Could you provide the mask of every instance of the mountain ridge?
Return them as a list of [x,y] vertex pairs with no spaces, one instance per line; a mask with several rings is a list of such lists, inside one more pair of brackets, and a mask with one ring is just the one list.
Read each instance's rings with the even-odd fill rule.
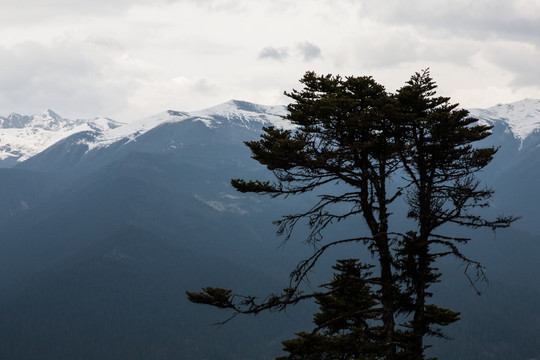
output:
[[87,146],[87,151],[107,147],[118,142],[130,142],[147,132],[162,124],[181,122],[186,120],[199,121],[211,128],[216,128],[226,125],[258,129],[265,125],[271,125],[284,128],[292,128],[292,125],[282,118],[286,113],[285,106],[270,106],[255,104],[238,100],[231,100],[227,102],[210,108],[192,112],[188,112],[173,110],[167,110],[154,115],[126,123],[119,122],[109,118],[99,117],[92,119],[83,119],[71,120],[63,118],[50,109],[39,115],[22,115],[13,113],[6,117],[0,117],[0,167],[12,167],[42,152],[51,146],[71,136],[88,131],[94,135],[78,141]]
[[508,130],[513,133],[516,138],[522,141],[534,133],[540,131],[540,99],[531,99],[527,98],[522,100],[507,104],[498,104],[486,109],[469,109],[470,115],[488,123],[490,125],[502,124],[508,127]]
[[0,167],[11,167],[36,155],[58,142],[72,135],[86,131],[101,132],[119,127],[123,124],[117,121],[106,118],[96,118],[89,120],[82,119],[72,120],[63,118],[52,110],[47,110],[40,114],[29,116],[12,113],[7,117],[0,117]]
[[[12,167],[42,152],[51,146],[73,135],[87,131],[94,135],[78,141],[87,146],[87,151],[110,146],[115,143],[133,141],[145,133],[163,124],[187,121],[198,121],[210,128],[219,128],[226,125],[253,130],[259,130],[264,126],[273,126],[286,129],[294,129],[294,125],[282,118],[287,115],[286,105],[262,105],[240,100],[230,100],[224,103],[213,106],[206,109],[189,112],[174,110],[167,110],[148,117],[125,123],[102,117],[72,120],[66,119],[49,109],[38,115],[22,115],[13,113],[6,117],[0,117],[0,167]],[[469,110],[472,116],[479,118],[481,122],[495,126],[501,126],[523,144],[529,136],[540,132],[540,99],[525,99],[508,104],[500,104],[484,109],[473,108]]]

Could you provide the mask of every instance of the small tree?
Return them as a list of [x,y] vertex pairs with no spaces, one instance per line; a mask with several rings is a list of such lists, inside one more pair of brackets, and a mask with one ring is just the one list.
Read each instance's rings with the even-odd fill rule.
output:
[[372,290],[368,282],[371,275],[371,266],[360,264],[357,260],[350,259],[346,260],[339,260],[333,268],[336,272],[331,282],[322,286],[327,292],[318,292],[314,295],[320,311],[313,316],[316,327],[311,333],[302,332],[297,334],[297,338],[284,341],[284,351],[289,352],[288,356],[280,357],[276,360],[300,360],[310,359],[314,360],[347,359],[378,359],[383,355],[384,351],[380,337],[380,329],[374,325],[380,317],[377,296]]

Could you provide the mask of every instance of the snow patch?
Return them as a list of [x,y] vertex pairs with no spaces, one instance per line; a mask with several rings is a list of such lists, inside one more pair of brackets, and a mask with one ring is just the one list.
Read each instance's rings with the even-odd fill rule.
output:
[[213,209],[220,212],[227,212],[242,215],[248,214],[248,211],[242,208],[236,203],[227,203],[223,201],[213,200],[206,200],[199,195],[194,193],[195,198]]
[[209,126],[213,126],[224,125],[220,119],[226,120],[230,124],[250,128],[253,123],[257,123],[260,125],[270,125],[278,128],[291,130],[297,127],[284,118],[288,113],[286,106],[265,106],[237,100],[231,100],[227,102],[204,110],[193,112],[192,115],[204,122]]
[[485,109],[470,109],[471,116],[478,118],[482,123],[490,125],[495,125],[499,123],[507,124],[514,136],[522,141],[535,131],[540,129],[540,100],[534,99],[527,99],[509,104],[501,104]]

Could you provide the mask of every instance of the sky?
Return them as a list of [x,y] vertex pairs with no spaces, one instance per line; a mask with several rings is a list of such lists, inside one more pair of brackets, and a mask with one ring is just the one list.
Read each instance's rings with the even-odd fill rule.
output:
[[439,87],[439,93],[466,108],[483,108],[528,98],[540,98],[540,0],[256,0],[24,0],[0,0],[0,115],[6,116],[11,113],[36,114],[50,108],[66,118],[91,118],[102,116],[128,122],[170,109],[182,111],[199,110],[234,99],[269,105],[287,104],[289,100],[282,92],[301,88],[299,80],[306,71],[347,76],[371,76],[389,91],[397,90],[416,72],[428,68]]

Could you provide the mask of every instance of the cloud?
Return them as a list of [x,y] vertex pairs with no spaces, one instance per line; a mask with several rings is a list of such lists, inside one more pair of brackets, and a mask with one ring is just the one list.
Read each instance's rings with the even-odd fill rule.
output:
[[288,57],[289,53],[288,48],[277,48],[269,46],[262,49],[259,54],[259,59],[268,59],[281,61]]
[[0,19],[4,25],[7,23],[13,23],[18,24],[28,22],[50,22],[60,18],[74,17],[79,18],[83,17],[104,16],[110,16],[117,17],[119,13],[123,13],[136,6],[146,6],[165,5],[184,0],[117,0],[113,1],[107,0],[95,0],[91,1],[83,0],[26,0],[24,6],[17,0],[2,0],[2,11],[0,14]]
[[241,13],[246,9],[245,1],[239,0],[113,0],[45,0],[26,0],[23,7],[19,0],[1,0],[2,10],[0,14],[0,26],[18,26],[25,24],[32,26],[36,24],[53,24],[59,20],[68,21],[86,19],[96,19],[100,22],[104,18],[121,18],[134,9],[141,8],[170,8],[175,5],[187,5],[200,8],[209,13]]
[[483,49],[481,55],[489,62],[513,74],[513,79],[509,84],[514,87],[523,87],[538,86],[540,83],[540,69],[538,65],[540,62],[540,49],[532,44],[520,43],[505,41],[500,41],[492,44],[489,48]]
[[94,116],[98,113],[106,116],[125,106],[131,93],[138,87],[147,70],[145,64],[120,53],[102,52],[98,47],[60,42],[48,46],[28,41],[9,48],[0,47],[0,56],[2,63],[0,70],[0,107],[9,111],[28,113],[29,112],[39,112],[50,107],[66,117],[77,117]]
[[[241,12],[245,10],[246,5],[243,1],[235,0],[176,0],[176,1],[181,1],[188,2],[201,7],[205,8],[206,10],[220,12]],[[170,0],[171,1],[175,1],[175,0]]]
[[317,46],[311,43],[306,41],[297,45],[297,47],[300,52],[302,56],[304,61],[310,61],[317,58],[321,57],[321,49]]
[[[2,0],[0,25],[0,109],[27,113],[51,108],[67,117],[74,113],[108,116],[126,121],[166,109],[195,110],[234,98],[269,104],[284,103],[283,92],[297,86],[297,79],[309,68],[320,73],[372,75],[391,90],[400,87],[411,73],[430,66],[440,86],[476,94],[474,98],[491,98],[483,89],[498,95],[533,88],[540,89],[540,67],[540,2],[536,0],[442,0],[437,2],[422,0],[373,2],[369,0],[268,1],[226,0],[28,0],[22,8],[19,0]],[[494,103],[507,100],[492,97]]]
[[178,85],[177,91],[182,90],[187,94],[195,92],[195,93],[204,95],[208,95],[216,93],[220,89],[217,85],[206,78],[202,78],[190,79],[184,76],[180,76],[172,80],[174,84]]
[[[304,62],[308,62],[320,57],[321,57],[321,49],[317,46],[309,42],[305,41],[296,45],[298,53]],[[259,53],[258,59],[269,59],[273,60],[282,61],[290,56],[288,47],[275,48],[277,47],[268,46],[262,49]]]
[[443,35],[473,38],[479,40],[491,39],[495,37],[509,39],[525,38],[540,44],[540,3],[536,0],[517,0],[513,1],[501,0],[448,0],[436,1],[412,0],[405,2],[398,0],[388,0],[383,3],[363,0],[359,16],[392,26],[406,25],[423,29],[426,37]]

